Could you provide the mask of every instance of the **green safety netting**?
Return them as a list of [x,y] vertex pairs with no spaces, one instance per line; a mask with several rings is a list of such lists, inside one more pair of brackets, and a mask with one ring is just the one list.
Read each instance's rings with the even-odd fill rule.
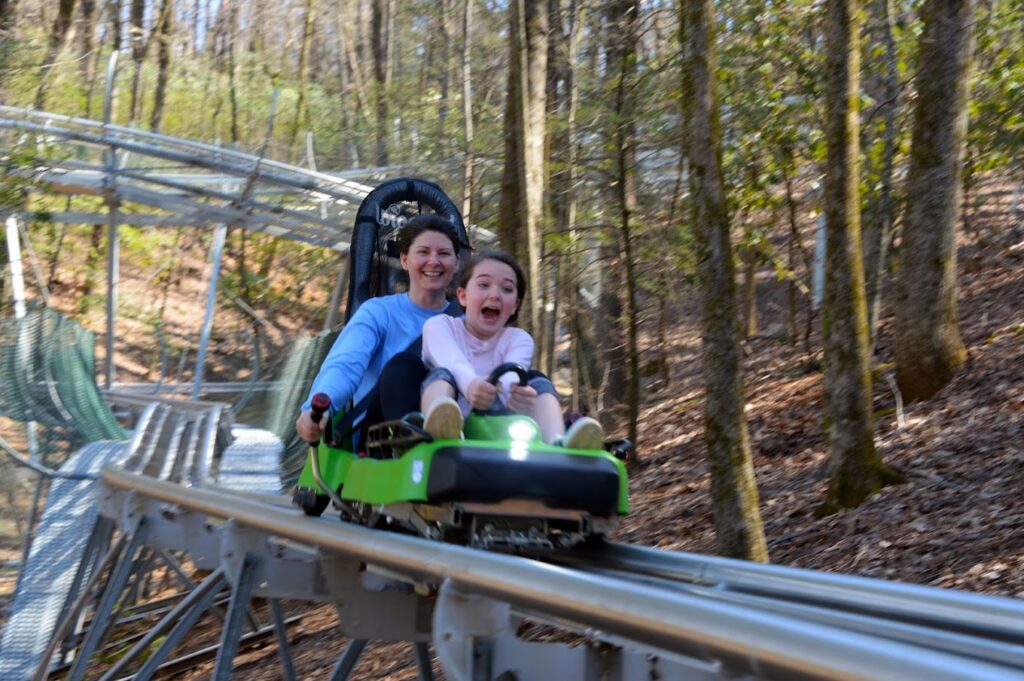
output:
[[52,309],[44,308],[29,313],[20,319],[10,318],[0,321],[0,415],[21,422],[35,422],[41,425],[45,441],[64,441],[63,449],[69,451],[86,442],[127,439],[127,435],[104,400],[96,384],[93,353],[95,342],[93,333]]
[[337,331],[323,333],[317,336],[298,338],[291,346],[287,355],[287,359],[275,381],[275,387],[267,394],[266,417],[266,428],[282,440],[285,446],[281,467],[282,485],[287,488],[294,484],[302,470],[308,445],[298,438],[295,429],[296,418],[322,362],[338,335]]

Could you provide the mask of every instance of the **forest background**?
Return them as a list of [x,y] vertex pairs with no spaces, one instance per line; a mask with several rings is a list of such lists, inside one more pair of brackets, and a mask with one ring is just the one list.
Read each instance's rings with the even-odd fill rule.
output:
[[[373,178],[413,174],[439,181],[473,224],[492,231],[529,266],[531,290],[524,322],[538,339],[537,364],[567,385],[568,409],[591,411],[638,444],[633,462],[636,517],[660,518],[656,531],[627,522],[624,539],[1015,594],[1024,588],[1024,516],[1020,459],[1020,276],[1024,166],[1024,12],[1017,1],[741,1],[535,0],[0,0],[0,97],[5,104],[99,119],[110,52],[120,51],[113,122],[251,151],[261,148],[276,95],[276,114],[267,156],[328,171],[362,168]],[[319,330],[339,263],[332,253],[237,230],[230,235],[211,369],[215,379],[244,376],[253,335],[271,357],[301,334]],[[134,278],[120,309],[125,344],[117,361],[121,380],[157,380],[169,364],[187,382],[199,321],[193,311],[209,230],[122,228],[123,276]],[[99,226],[55,224],[39,217],[27,227],[39,268],[35,293],[91,328],[102,330],[104,230]],[[54,197],[8,180],[5,200],[25,213],[94,208],[95,199]],[[31,162],[31,152],[3,149],[7,169]],[[0,311],[11,314],[5,279]],[[952,558],[977,548],[976,561]],[[956,307],[959,288],[971,303]]]

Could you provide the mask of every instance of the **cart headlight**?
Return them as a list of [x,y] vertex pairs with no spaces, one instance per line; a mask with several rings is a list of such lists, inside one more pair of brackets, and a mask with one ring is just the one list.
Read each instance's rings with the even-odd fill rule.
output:
[[530,421],[524,420],[518,420],[509,425],[508,434],[513,441],[524,442],[530,442],[536,435],[536,427]]

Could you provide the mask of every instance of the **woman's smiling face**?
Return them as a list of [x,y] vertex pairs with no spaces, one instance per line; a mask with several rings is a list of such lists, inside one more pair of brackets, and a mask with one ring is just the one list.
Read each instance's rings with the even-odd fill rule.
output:
[[458,288],[457,293],[460,303],[466,309],[465,324],[470,333],[481,339],[489,339],[502,330],[519,306],[516,272],[510,266],[500,261],[488,259],[477,263],[465,288]]
[[408,252],[400,255],[401,266],[409,273],[410,289],[410,297],[419,302],[420,298],[435,298],[439,293],[442,298],[455,272],[458,260],[454,245],[448,236],[436,231],[429,230],[421,233],[413,241]]

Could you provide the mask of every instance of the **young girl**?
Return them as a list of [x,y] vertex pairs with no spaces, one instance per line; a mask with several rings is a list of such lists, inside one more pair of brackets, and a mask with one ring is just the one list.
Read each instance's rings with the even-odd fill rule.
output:
[[469,260],[461,275],[456,293],[467,314],[461,318],[440,315],[427,321],[423,328],[423,360],[430,371],[423,383],[422,408],[426,415],[424,428],[437,439],[461,437],[464,416],[471,408],[498,413],[514,412],[528,414],[539,424],[543,441],[577,449],[600,449],[603,445],[603,430],[596,420],[586,417],[577,420],[569,430],[565,431],[557,394],[549,379],[537,371],[528,372],[528,386],[519,386],[517,377],[512,372],[500,378],[496,387],[485,380],[492,369],[507,361],[530,367],[535,343],[528,333],[513,326],[525,295],[526,281],[522,269],[511,255],[500,251],[483,251]]

